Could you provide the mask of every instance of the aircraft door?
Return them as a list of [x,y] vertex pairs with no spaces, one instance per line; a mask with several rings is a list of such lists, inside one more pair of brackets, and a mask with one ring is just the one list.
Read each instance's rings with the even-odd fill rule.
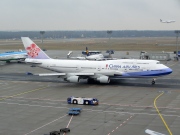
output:
[[97,69],[97,71],[101,71],[101,66],[98,66]]

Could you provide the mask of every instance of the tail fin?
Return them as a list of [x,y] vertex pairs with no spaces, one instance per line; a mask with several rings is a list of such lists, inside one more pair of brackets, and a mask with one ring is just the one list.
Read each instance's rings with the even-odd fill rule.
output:
[[161,18],[160,21],[161,22],[162,22]]
[[89,56],[89,52],[87,46],[86,49],[86,55]]
[[28,57],[28,58],[37,59],[50,59],[50,57],[39,48],[29,37],[21,37],[23,43],[26,51],[27,51]]

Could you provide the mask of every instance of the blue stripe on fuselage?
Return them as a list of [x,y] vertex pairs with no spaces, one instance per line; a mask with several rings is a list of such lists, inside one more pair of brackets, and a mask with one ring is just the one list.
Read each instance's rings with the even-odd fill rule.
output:
[[154,70],[145,71],[137,72],[130,72],[124,73],[120,76],[121,75],[113,75],[115,76],[110,78],[134,78],[143,77],[141,78],[146,77],[155,77],[171,74],[172,73],[172,69],[168,68],[164,69]]
[[26,51],[21,51],[23,52],[11,52],[1,53],[0,56],[6,56],[18,54],[27,54]]

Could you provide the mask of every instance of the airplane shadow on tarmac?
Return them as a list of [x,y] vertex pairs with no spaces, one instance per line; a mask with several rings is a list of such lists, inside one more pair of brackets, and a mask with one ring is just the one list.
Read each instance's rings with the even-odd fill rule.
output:
[[[172,83],[172,85],[170,81],[168,84],[166,79],[164,83],[163,82],[163,78],[159,83],[157,79],[155,86],[151,84],[151,80],[149,79],[146,80],[142,79],[135,79],[131,80],[127,79],[121,79],[119,80],[111,80],[109,84],[103,84],[98,82],[94,82],[90,84],[86,82],[88,81],[84,80],[79,83],[70,83],[72,84],[68,86],[71,87],[76,87],[78,85],[84,85],[82,86],[86,85],[84,86],[96,85],[104,87],[105,85],[105,87],[108,86],[123,86],[127,87],[125,86],[130,87],[128,86],[137,87],[142,87],[157,88],[179,88],[179,85],[176,83]],[[62,83],[64,82],[59,82]]]
[[73,83],[67,82],[62,79],[55,77],[42,77],[30,75],[26,75],[25,73],[0,73],[0,80],[8,80],[12,81],[14,80],[19,81],[23,81],[40,82],[49,82],[65,84],[63,87],[74,87],[78,86],[79,87],[80,85],[85,86],[95,85],[102,86],[102,87],[105,86],[125,86],[140,87],[144,87],[161,88],[179,88],[180,86],[179,84],[180,80],[178,79],[160,79],[160,78],[156,80],[156,84],[154,85],[151,84],[151,79],[138,79],[140,78],[134,79],[127,79],[111,80],[110,83],[106,84],[100,83],[99,82],[87,83],[87,79],[81,79],[79,83]]

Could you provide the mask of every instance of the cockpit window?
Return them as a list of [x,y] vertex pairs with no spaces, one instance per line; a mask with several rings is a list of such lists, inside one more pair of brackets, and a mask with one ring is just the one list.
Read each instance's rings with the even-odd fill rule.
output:
[[155,63],[158,64],[160,64],[160,62]]

